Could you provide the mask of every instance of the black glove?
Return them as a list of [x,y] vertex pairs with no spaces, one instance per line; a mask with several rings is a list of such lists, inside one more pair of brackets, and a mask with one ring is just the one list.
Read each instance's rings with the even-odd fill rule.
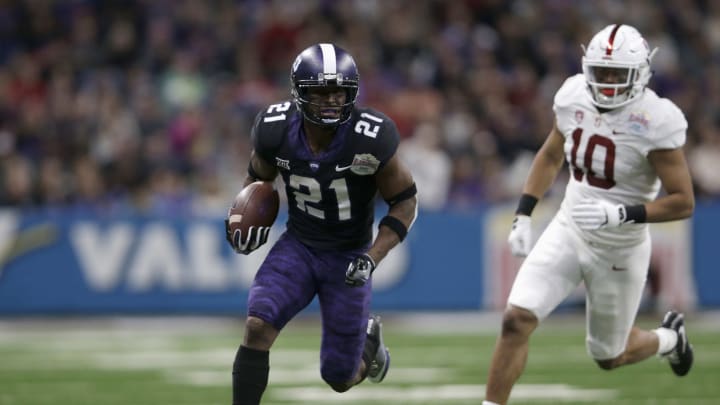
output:
[[255,250],[267,242],[267,241],[271,227],[249,227],[249,235],[247,236],[245,241],[243,241],[243,236],[241,231],[236,229],[234,232],[230,229],[228,219],[225,220],[226,239],[236,253],[248,254]]
[[375,261],[367,254],[363,254],[355,259],[350,263],[346,272],[345,280],[345,284],[354,287],[362,286],[367,282],[375,268]]
[[229,221],[230,220],[226,219],[224,221],[225,225],[226,239],[233,249],[234,251],[235,249],[235,245],[233,242],[233,238],[232,233],[229,226]]

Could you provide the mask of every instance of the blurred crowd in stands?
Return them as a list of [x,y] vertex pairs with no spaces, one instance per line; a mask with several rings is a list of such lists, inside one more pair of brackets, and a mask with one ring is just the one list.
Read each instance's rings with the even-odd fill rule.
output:
[[720,198],[720,2],[680,0],[655,1],[491,0],[246,0],[106,0],[13,0],[0,2],[0,206],[56,208],[105,213],[139,212],[154,215],[222,215],[245,177],[250,148],[249,130],[255,115],[269,104],[289,98],[289,70],[296,53],[315,42],[333,42],[353,53],[361,72],[360,103],[382,110],[395,120],[403,138],[399,152],[415,174],[422,209],[474,209],[489,204],[516,200],[533,155],[552,126],[552,97],[567,76],[580,72],[581,47],[601,28],[616,21],[635,25],[658,52],[650,85],[662,96],[672,99],[685,113],[689,123],[687,153],[699,200]]

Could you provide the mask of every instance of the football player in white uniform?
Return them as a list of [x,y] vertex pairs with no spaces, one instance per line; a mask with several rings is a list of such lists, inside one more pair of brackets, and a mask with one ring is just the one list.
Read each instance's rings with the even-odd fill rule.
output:
[[[484,405],[506,404],[513,386],[524,370],[528,353],[529,336],[544,319],[583,281],[586,289],[586,345],[589,354],[601,368],[608,370],[643,360],[656,354],[668,358],[673,372],[680,376],[687,374],[693,362],[693,353],[685,331],[683,314],[670,310],[657,330],[643,330],[633,326],[648,272],[651,244],[647,223],[672,221],[690,217],[694,209],[692,183],[682,149],[686,138],[687,123],[682,112],[670,101],[646,87],[651,75],[650,64],[654,54],[640,33],[632,26],[616,24],[606,27],[592,38],[582,57],[583,72],[567,79],[554,98],[555,124],[535,158],[526,181],[508,241],[513,255],[526,256],[512,287],[489,371]],[[565,160],[569,163],[570,177],[560,209],[531,250],[531,214],[536,203],[550,187]],[[661,185],[666,193],[657,198]]]

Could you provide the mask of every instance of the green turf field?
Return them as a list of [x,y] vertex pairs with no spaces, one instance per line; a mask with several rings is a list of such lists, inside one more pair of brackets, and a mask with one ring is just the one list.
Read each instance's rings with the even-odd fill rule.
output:
[[[153,319],[73,321],[0,321],[0,405],[69,404],[121,404],[144,405],[181,404],[230,404],[230,367],[243,329],[236,320],[222,319],[175,318],[170,321]],[[436,332],[425,330],[428,324],[412,325],[397,314],[385,319],[385,340],[392,352],[392,366],[385,381],[378,385],[366,382],[345,394],[336,394],[321,382],[318,369],[319,328],[313,319],[298,320],[284,331],[271,354],[270,383],[263,404],[481,404],[486,372],[497,329],[493,324],[486,330],[472,323],[488,322],[485,318],[472,317],[434,324]],[[550,318],[532,339],[528,369],[515,389],[511,404],[689,404],[720,404],[720,336],[716,325],[699,325],[701,318],[688,322],[691,340],[696,350],[696,362],[690,374],[682,379],[673,376],[666,363],[656,359],[610,372],[600,370],[585,354],[582,317],[554,319]],[[655,320],[642,320],[643,326],[654,327]]]

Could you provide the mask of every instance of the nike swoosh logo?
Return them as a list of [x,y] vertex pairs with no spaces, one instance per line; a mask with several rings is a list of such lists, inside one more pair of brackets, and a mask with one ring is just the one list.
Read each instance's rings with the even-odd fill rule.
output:
[[337,172],[341,172],[349,169],[353,166],[351,165],[350,165],[342,167],[338,165],[336,165],[335,169]]
[[612,133],[614,135],[623,135],[627,133],[625,132],[624,132],[613,130]]
[[627,269],[628,268],[622,267],[618,267],[615,265],[613,265],[612,268],[613,271],[626,271]]

